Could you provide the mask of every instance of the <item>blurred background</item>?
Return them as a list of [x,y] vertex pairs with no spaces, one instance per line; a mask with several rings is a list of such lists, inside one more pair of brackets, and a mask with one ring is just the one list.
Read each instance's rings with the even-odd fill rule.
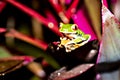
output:
[[[27,63],[27,68],[26,66],[21,69],[21,68],[15,72],[13,70],[10,75],[14,75],[14,73],[17,73],[16,76],[12,76],[12,78],[14,77],[16,78],[11,80],[21,80],[19,79],[26,80],[47,80],[46,78],[44,79],[41,77],[45,76],[44,69],[46,73],[46,75],[49,75],[50,70],[55,70],[60,68],[60,65],[51,56],[47,55],[45,51],[46,51],[48,44],[55,41],[59,41],[59,37],[62,35],[59,32],[59,22],[77,24],[84,32],[92,35],[92,40],[97,39],[100,41],[102,32],[101,25],[102,27],[101,20],[101,0],[4,0],[0,0],[0,59],[1,57],[0,65],[4,65],[8,63],[6,63],[2,64],[2,60],[5,59],[10,58],[8,59],[13,60],[11,64],[12,65],[17,65],[18,63],[21,64],[21,62],[15,63],[14,59],[15,60],[21,61],[26,59],[25,55],[26,57],[27,55],[28,63],[31,61],[37,58],[39,63],[31,63],[29,66]],[[106,5],[112,13],[114,13],[117,17],[119,20],[119,5],[120,1],[118,0],[104,0],[106,1]],[[8,78],[4,77],[0,77],[4,80],[4,79],[8,80],[9,77],[9,72],[8,75],[6,75]],[[13,59],[12,58],[13,56],[17,56],[17,58]],[[37,70],[36,66],[40,66]],[[18,74],[20,78],[16,77],[17,75]],[[40,73],[36,71],[41,71],[41,73]],[[36,70],[33,69],[35,68]]]

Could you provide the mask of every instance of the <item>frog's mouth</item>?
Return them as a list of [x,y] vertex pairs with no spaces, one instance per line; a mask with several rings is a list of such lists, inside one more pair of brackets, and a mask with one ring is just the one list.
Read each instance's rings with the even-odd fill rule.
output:
[[61,33],[64,35],[72,35],[70,34],[74,35],[78,35],[77,34],[76,32],[72,32],[72,33],[67,32],[65,33]]
[[69,39],[75,39],[76,33],[66,33],[62,35],[64,36],[62,37],[67,37]]

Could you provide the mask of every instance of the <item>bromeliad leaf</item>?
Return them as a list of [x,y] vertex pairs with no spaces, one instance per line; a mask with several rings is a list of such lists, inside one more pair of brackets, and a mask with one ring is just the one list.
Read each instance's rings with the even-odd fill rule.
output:
[[12,57],[8,56],[10,57],[0,58],[0,76],[4,76],[6,74],[16,70],[20,68],[25,65],[26,65],[31,62],[33,61],[33,57],[29,56],[10,56]]
[[[98,59],[97,63],[98,61],[98,63],[105,62],[111,62],[120,60],[120,51],[119,53],[120,47],[120,38],[119,40],[120,36],[120,25],[119,23],[112,13],[103,5],[102,8],[102,15],[103,31],[102,40],[100,45],[100,49]],[[119,77],[119,70],[115,70],[117,71],[101,74],[101,76],[102,80],[107,80],[105,79],[112,80],[120,80]]]
[[92,67],[95,65],[91,63],[87,64],[81,64],[75,67],[70,70],[67,70],[66,67],[62,67],[62,68],[52,73],[51,74],[49,78],[49,80],[67,80],[74,77],[78,76],[84,73]]

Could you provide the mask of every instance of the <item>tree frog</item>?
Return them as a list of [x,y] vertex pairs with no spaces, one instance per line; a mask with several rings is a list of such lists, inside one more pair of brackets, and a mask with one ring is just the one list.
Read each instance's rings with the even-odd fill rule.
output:
[[60,23],[60,27],[59,30],[63,35],[64,36],[60,37],[61,43],[60,41],[59,47],[60,47],[64,46],[66,50],[66,52],[72,52],[70,51],[74,50],[79,47],[85,44],[90,40],[91,36],[88,34],[86,34],[79,29],[76,24],[68,24]]

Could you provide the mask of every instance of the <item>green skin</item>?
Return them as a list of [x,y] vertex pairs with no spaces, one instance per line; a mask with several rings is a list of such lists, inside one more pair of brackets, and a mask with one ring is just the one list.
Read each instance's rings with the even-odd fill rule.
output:
[[88,40],[90,37],[91,36],[87,34],[83,34],[85,33],[78,29],[78,28],[76,24],[66,24],[60,23],[60,32],[64,34],[70,34],[68,35],[75,34],[75,36],[73,40],[73,43],[77,44],[77,43]]
[[[87,43],[89,40],[91,36],[88,34],[83,34],[85,33],[78,29],[78,28],[76,24],[66,24],[60,23],[60,27],[59,31],[65,35],[59,39],[61,39],[61,42],[59,46],[60,47],[64,46],[66,50],[66,52],[72,52],[70,51],[74,50],[79,47]],[[66,41],[67,40],[71,40],[69,41],[64,43],[64,41]]]

